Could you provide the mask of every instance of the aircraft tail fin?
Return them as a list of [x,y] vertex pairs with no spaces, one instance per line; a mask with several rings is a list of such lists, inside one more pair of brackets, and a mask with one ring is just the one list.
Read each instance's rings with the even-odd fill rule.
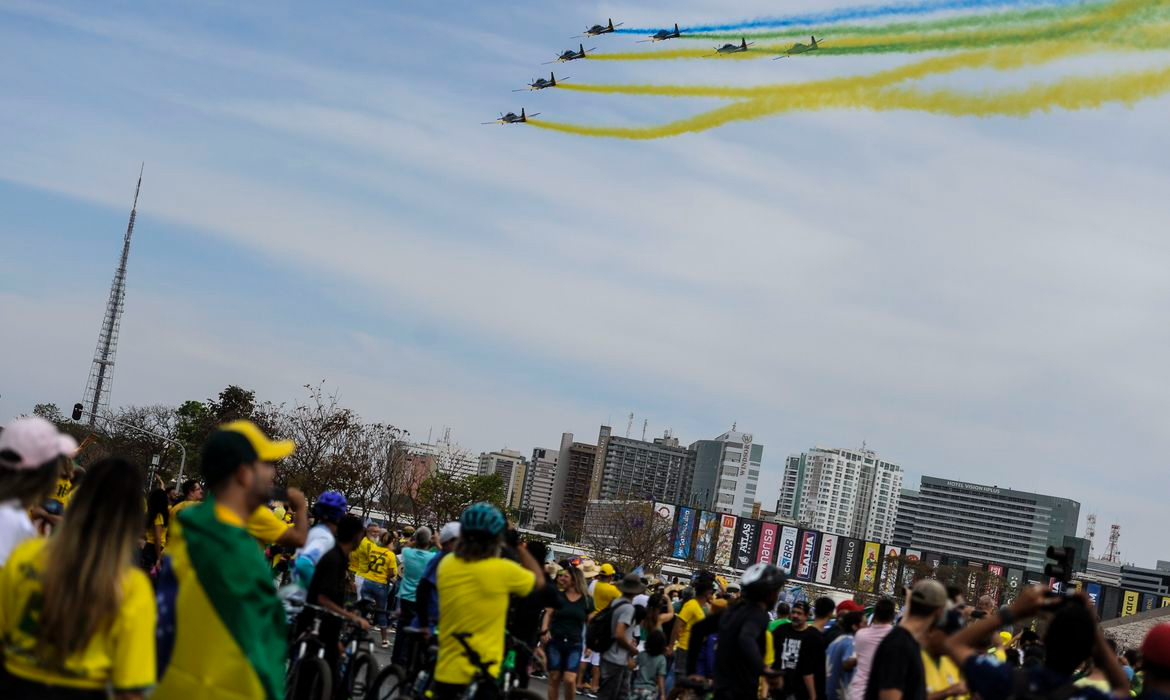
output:
[[608,29],[612,32],[615,28],[613,23],[612,18],[609,18],[608,23]]
[[554,72],[550,72],[550,83],[553,87],[554,86],[556,85],[556,81]]
[[579,52],[581,57],[584,58],[586,54],[582,43],[579,46]]
[[679,35],[679,27],[678,23],[675,23],[674,28],[674,33],[676,36]]
[[525,121],[526,119],[526,115],[525,108],[522,107],[521,117],[521,121]]
[[817,48],[818,47],[817,40],[814,36],[810,36],[812,49],[813,48]]
[[741,38],[741,48],[746,49],[747,47],[746,37]]

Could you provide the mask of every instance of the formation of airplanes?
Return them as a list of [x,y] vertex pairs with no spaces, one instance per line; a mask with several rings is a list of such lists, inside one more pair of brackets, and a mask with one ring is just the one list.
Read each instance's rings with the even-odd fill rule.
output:
[[[596,48],[585,49],[582,42],[576,50],[569,49],[559,53],[555,59],[544,64],[561,63],[588,58],[588,54],[596,50]],[[810,44],[796,43],[775,59],[784,58],[818,50],[823,39],[819,40],[814,36],[810,36]],[[594,24],[575,38],[594,37],[615,32],[623,23],[614,23],[610,17],[606,24]],[[654,43],[683,37],[677,22],[672,29],[661,29],[638,43]],[[740,44],[728,43],[715,48],[712,56],[716,56],[747,52],[754,42],[747,42],[746,37],[742,37]],[[537,78],[528,83],[526,88],[517,89],[512,92],[536,91],[558,86],[558,82],[555,73],[550,73],[549,78]],[[539,114],[528,115],[523,108],[518,116],[515,112],[502,113],[497,119],[483,124],[513,124],[526,123],[530,118]],[[569,79],[564,76],[561,81]]]

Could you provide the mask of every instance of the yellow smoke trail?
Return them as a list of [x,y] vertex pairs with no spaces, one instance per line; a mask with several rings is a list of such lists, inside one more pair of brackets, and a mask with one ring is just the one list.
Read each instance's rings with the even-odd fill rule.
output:
[[1170,92],[1170,67],[1099,77],[1070,77],[1046,84],[1039,84],[1020,89],[995,91],[981,94],[965,94],[953,91],[925,91],[913,88],[860,89],[836,92],[805,92],[756,98],[739,102],[689,118],[658,126],[640,127],[599,127],[530,120],[531,126],[578,135],[643,140],[662,138],[706,130],[730,123],[799,110],[807,111],[828,109],[913,110],[953,116],[1024,116],[1036,112],[1056,109],[1077,110],[1099,107],[1107,103],[1131,104]]

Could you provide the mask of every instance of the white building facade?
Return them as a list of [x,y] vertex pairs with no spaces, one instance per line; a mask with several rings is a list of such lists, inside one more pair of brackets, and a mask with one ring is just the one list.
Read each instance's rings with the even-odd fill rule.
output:
[[799,455],[790,456],[786,461],[777,507],[778,517],[790,517],[805,527],[830,533],[874,541],[892,542],[903,480],[903,467],[882,459],[873,450],[817,447]]

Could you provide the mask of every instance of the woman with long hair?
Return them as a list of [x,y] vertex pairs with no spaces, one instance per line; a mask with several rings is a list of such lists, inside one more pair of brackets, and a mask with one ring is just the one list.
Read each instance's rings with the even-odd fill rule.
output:
[[560,686],[564,683],[564,700],[571,700],[576,692],[577,667],[581,659],[584,628],[589,615],[593,610],[593,602],[588,594],[584,575],[579,568],[572,566],[558,571],[556,578],[559,609],[550,607],[545,609],[541,627],[541,643],[544,647],[548,661],[548,700],[557,700]]
[[0,680],[0,697],[64,700],[96,700],[109,697],[111,690],[116,700],[138,700],[155,682],[155,599],[149,578],[135,566],[135,551],[142,527],[141,470],[121,459],[105,459],[93,465],[72,498],[68,511],[51,539],[30,539],[17,547],[0,573],[0,636],[3,640],[4,671]]
[[147,498],[147,505],[145,523],[145,543],[141,552],[141,567],[148,572],[152,572],[159,560],[166,545],[170,514],[170,502],[167,492],[163,488],[159,487],[151,490]]

